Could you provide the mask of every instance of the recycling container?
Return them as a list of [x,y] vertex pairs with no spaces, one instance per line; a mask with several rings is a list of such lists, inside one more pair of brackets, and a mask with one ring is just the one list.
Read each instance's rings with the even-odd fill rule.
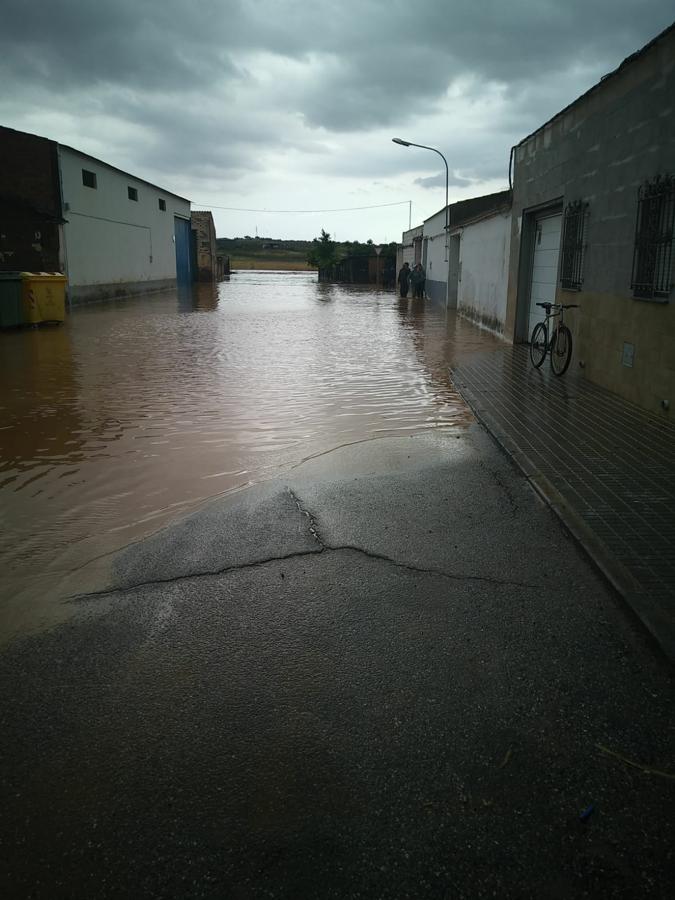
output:
[[23,321],[22,304],[22,276],[20,272],[0,272],[0,327],[13,327],[21,325]]
[[42,272],[36,273],[22,272],[22,300],[23,322],[27,324],[38,324],[48,322],[63,322],[65,318],[65,289],[67,281],[66,277],[59,273],[50,273]]

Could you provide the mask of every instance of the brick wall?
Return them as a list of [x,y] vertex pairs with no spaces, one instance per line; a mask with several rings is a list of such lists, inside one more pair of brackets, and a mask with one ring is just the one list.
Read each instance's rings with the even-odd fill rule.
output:
[[58,172],[57,147],[56,142],[0,126],[0,197],[14,197],[25,201],[41,211],[58,218],[61,214]]
[[59,223],[61,219],[61,205],[56,142],[0,126],[0,270],[59,271]]

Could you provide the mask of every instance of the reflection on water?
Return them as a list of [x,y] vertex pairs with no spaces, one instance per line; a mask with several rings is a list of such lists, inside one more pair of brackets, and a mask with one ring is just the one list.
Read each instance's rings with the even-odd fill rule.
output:
[[210,311],[216,310],[218,306],[220,284],[211,282],[209,283],[200,283],[179,285],[177,289],[178,307],[181,312]]
[[22,606],[36,596],[58,596],[60,575],[155,528],[204,499],[260,479],[327,449],[371,437],[467,423],[470,415],[448,381],[448,363],[458,355],[494,346],[495,341],[444,310],[367,288],[317,284],[313,273],[242,272],[220,286],[202,285],[172,293],[75,309],[62,328],[0,333],[0,563],[3,574],[3,608]]

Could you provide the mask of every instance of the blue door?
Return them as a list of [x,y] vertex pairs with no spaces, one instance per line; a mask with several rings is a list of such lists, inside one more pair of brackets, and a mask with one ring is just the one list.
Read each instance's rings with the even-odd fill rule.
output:
[[192,280],[191,249],[191,224],[189,220],[174,217],[175,248],[176,256],[176,270],[177,282],[180,284],[189,284]]

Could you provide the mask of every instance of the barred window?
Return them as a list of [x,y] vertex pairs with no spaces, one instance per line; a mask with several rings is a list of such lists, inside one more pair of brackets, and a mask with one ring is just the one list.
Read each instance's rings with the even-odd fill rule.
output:
[[563,289],[580,291],[583,281],[583,266],[585,251],[586,223],[588,212],[588,203],[578,200],[568,204],[565,210],[564,217],[560,281]]
[[675,177],[659,175],[641,186],[639,190],[631,286],[634,298],[667,298],[673,287],[673,237],[675,214]]

